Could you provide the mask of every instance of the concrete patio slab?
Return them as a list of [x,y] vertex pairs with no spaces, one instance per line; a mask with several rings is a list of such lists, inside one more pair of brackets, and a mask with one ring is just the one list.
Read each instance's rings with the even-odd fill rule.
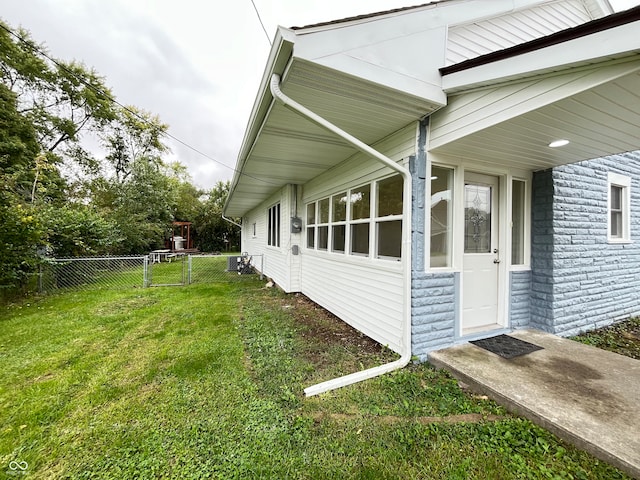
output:
[[635,478],[640,479],[640,361],[536,330],[521,330],[509,335],[544,348],[509,360],[469,343],[433,352],[429,356],[429,361],[438,368],[446,369],[474,390],[485,394],[512,411],[525,417],[597,457],[619,468]]

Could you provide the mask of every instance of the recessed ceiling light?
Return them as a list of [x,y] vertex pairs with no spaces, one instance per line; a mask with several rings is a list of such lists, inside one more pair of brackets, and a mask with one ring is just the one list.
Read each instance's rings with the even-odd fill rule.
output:
[[555,148],[564,146],[570,143],[568,140],[564,139],[560,139],[550,143],[548,146],[552,148]]

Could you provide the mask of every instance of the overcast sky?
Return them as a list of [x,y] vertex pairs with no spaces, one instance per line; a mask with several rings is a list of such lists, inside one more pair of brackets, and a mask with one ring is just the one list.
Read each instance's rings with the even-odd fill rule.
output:
[[[21,26],[30,31],[35,40],[46,44],[54,57],[81,61],[104,77],[121,104],[134,105],[159,115],[162,121],[169,124],[171,134],[221,163],[216,163],[171,140],[172,157],[187,165],[195,184],[208,189],[218,180],[230,179],[245,128],[269,52],[270,46],[250,0],[0,0],[0,17],[14,27]],[[301,26],[361,14],[423,3],[427,0],[254,0],[270,38],[274,36],[277,26]],[[615,9],[620,10],[640,4],[640,0],[610,0]]]

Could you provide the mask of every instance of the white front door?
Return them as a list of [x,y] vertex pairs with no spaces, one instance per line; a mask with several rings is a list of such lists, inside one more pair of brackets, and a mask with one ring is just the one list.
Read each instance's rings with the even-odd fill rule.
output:
[[499,210],[499,177],[470,173],[466,173],[464,185],[464,240],[462,286],[462,335],[498,328],[501,324],[501,319],[498,299],[500,274],[499,263]]

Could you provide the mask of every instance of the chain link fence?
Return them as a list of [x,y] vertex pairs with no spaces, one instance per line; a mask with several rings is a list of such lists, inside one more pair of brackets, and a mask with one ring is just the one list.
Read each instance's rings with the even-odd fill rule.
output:
[[48,259],[41,266],[38,285],[40,293],[46,293],[61,289],[76,288],[127,288],[161,286],[179,286],[197,283],[210,283],[230,281],[234,276],[256,274],[262,278],[263,257],[246,254],[238,255],[218,255],[168,253],[161,255],[154,254],[139,256],[70,258]]

